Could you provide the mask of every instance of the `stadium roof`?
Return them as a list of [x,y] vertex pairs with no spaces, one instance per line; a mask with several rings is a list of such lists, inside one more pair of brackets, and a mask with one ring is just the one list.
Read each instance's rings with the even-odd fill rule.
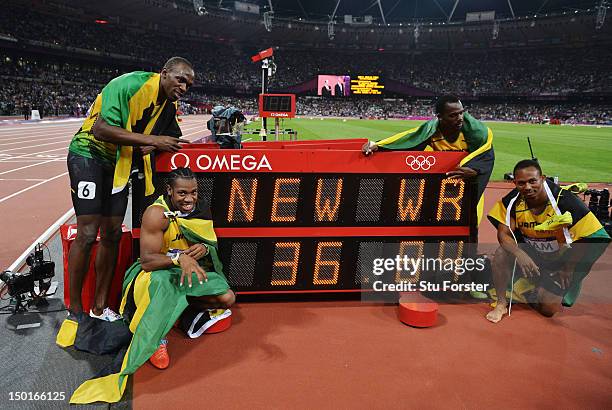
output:
[[[269,11],[271,7],[276,17],[299,18],[307,20],[330,20],[331,15],[342,18],[345,14],[356,17],[371,15],[375,19],[387,23],[415,20],[435,20],[454,21],[465,20],[466,13],[472,12],[495,11],[495,16],[499,18],[509,18],[515,16],[521,16],[592,9],[599,4],[601,0],[445,0],[292,0],[244,0],[248,2],[258,4],[261,10]],[[204,1],[205,5],[212,7],[233,7],[233,1]]]
[[[610,7],[610,3],[599,0],[342,0],[254,0],[243,1],[223,0],[112,0],[100,1],[54,0],[52,4],[63,4],[63,13],[72,10],[82,19],[103,19],[116,24],[222,42],[237,43],[262,47],[269,45],[292,47],[341,48],[359,50],[452,50],[494,47],[551,46],[570,44],[612,43],[612,24],[604,24],[605,14],[598,6]],[[466,13],[480,13],[475,19],[466,19]]]

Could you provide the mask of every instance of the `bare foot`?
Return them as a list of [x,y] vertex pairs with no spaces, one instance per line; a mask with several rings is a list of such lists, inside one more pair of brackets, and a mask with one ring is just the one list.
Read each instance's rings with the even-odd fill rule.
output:
[[506,304],[500,304],[498,303],[494,309],[489,312],[486,316],[486,319],[494,323],[495,323],[499,322],[502,318],[508,311]]

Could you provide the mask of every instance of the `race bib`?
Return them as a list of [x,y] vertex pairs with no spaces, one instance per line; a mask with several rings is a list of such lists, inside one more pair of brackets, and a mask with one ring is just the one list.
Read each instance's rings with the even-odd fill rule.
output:
[[559,251],[559,244],[556,239],[542,238],[525,238],[525,242],[535,249],[537,251],[541,253],[553,253]]
[[77,189],[77,197],[80,199],[94,199],[96,194],[96,185],[94,182],[84,181],[79,181]]

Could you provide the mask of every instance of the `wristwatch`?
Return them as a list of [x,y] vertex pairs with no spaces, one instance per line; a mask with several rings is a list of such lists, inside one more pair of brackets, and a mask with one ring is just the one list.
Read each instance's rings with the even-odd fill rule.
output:
[[179,259],[181,255],[181,253],[176,253],[171,256],[172,263],[177,266],[181,266],[180,265]]

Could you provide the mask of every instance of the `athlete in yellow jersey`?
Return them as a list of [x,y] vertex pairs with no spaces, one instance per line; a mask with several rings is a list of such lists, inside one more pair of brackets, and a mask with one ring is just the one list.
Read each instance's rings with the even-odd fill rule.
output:
[[469,153],[461,162],[457,168],[447,173],[448,177],[476,181],[479,201],[477,208],[478,219],[479,223],[483,212],[483,195],[494,165],[493,134],[489,128],[467,113],[458,97],[451,95],[446,95],[439,98],[436,102],[435,108],[436,118],[426,122],[420,126],[394,135],[376,142],[370,141],[366,142],[362,148],[364,154],[369,155],[379,150],[444,151],[461,151]]
[[[213,229],[210,210],[203,204],[198,204],[197,182],[193,173],[187,168],[179,168],[171,172],[167,195],[154,203],[144,213],[142,222],[140,242],[142,271],[146,272],[157,271],[174,266],[180,267],[181,273],[177,285],[184,288],[191,306],[197,306],[196,311],[214,308],[228,308],[235,302],[235,294],[230,290],[215,254],[212,260],[209,256],[213,241],[216,246],[216,237]],[[152,364],[161,369],[166,368],[169,363],[166,339],[162,341],[157,351],[151,358]],[[193,324],[196,316],[187,311],[184,316],[190,316],[187,321],[189,325],[184,329],[191,337],[198,337],[202,332],[194,334]],[[186,235],[186,229],[196,233],[211,243],[192,243]],[[177,286],[171,277],[164,271],[156,274],[167,277],[168,286]],[[180,226],[180,218],[188,218],[192,226]],[[194,287],[196,278],[199,285]],[[215,269],[216,261],[219,265]],[[199,329],[203,328],[195,323]],[[152,299],[151,304],[156,302]]]
[[[166,194],[158,198],[144,213],[140,233],[140,259],[126,272],[120,309],[132,335],[128,348],[100,374],[82,384],[73,394],[70,400],[70,404],[84,404],[98,401],[115,402],[120,400],[125,390],[129,376],[148,360],[159,369],[167,368],[170,362],[165,337],[177,321],[186,334],[192,338],[199,337],[214,325],[231,315],[229,308],[236,300],[223,273],[223,267],[217,253],[217,240],[209,207],[204,201],[198,201],[197,183],[194,175],[188,168],[178,168],[170,173]],[[64,331],[58,342],[63,346],[71,345],[76,337],[92,337],[91,332],[74,335],[74,326],[63,325]]]
[[72,139],[67,160],[70,179],[73,204],[77,218],[77,236],[71,247],[68,259],[68,267],[70,279],[70,311],[73,319],[82,313],[81,295],[84,278],[88,268],[92,246],[100,230],[100,244],[95,261],[96,279],[96,291],[92,310],[88,313],[93,317],[109,321],[115,321],[120,317],[106,306],[118,250],[122,223],[127,205],[128,195],[127,183],[132,169],[133,146],[139,146],[145,174],[150,189],[151,166],[150,154],[154,149],[175,152],[181,148],[179,143],[188,141],[179,139],[181,133],[176,120],[176,102],[194,82],[194,72],[190,62],[180,57],[174,57],[167,61],[160,74],[140,71],[126,74],[111,80],[97,97],[86,120]]
[[489,321],[496,323],[508,312],[508,299],[506,291],[515,268],[515,294],[532,292],[534,307],[545,316],[551,316],[558,312],[562,303],[570,307],[578,296],[582,280],[588,273],[592,265],[602,253],[610,239],[599,221],[583,202],[572,193],[559,187],[544,176],[538,162],[534,160],[523,160],[516,165],[513,172],[516,189],[497,202],[488,215],[489,220],[496,226],[499,245],[492,262],[494,284],[498,300],[496,306],[486,316]]

